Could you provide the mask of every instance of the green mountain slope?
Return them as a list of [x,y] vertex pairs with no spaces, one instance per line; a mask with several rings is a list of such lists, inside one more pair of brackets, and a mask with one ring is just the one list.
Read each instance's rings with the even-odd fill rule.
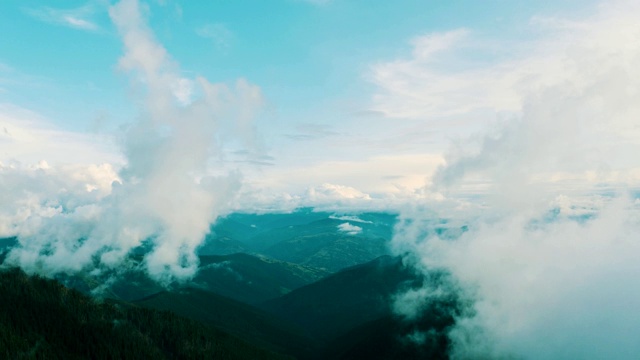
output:
[[315,212],[311,209],[305,209],[300,209],[291,213],[270,213],[262,214],[234,213],[218,220],[211,229],[211,233],[208,235],[204,245],[200,248],[199,253],[203,255],[224,255],[229,254],[228,249],[229,246],[238,246],[252,252],[258,252],[282,240],[282,238],[273,238],[268,236],[264,237],[260,236],[276,229],[292,226],[304,225],[320,219],[326,218],[332,214],[321,212]]
[[171,311],[179,315],[190,318],[226,331],[252,343],[282,353],[288,353],[300,357],[307,358],[318,352],[317,344],[309,337],[303,335],[303,331],[290,323],[249,305],[212,293],[197,289],[182,289],[174,292],[163,292],[135,302],[138,305],[151,308]]
[[195,287],[223,295],[243,302],[255,304],[284,295],[292,290],[316,281],[328,275],[327,271],[306,266],[270,259],[260,256],[239,253],[222,256],[201,256],[199,271],[193,278],[185,283],[178,282],[163,286],[148,277],[140,264],[141,258],[131,258],[127,265],[113,273],[104,272],[98,276],[81,272],[70,275],[60,274],[55,278],[68,286],[79,290],[84,293],[97,295],[101,297],[129,301],[137,300],[170,289],[178,289],[186,287]]
[[[349,221],[332,217],[329,217],[306,224],[275,229],[259,235],[260,239],[265,243],[274,243],[261,252],[270,257],[290,262],[323,268],[333,272],[352,266],[373,260],[378,257],[390,253],[387,247],[390,237],[383,237],[386,233],[383,228],[371,222],[363,222]],[[340,226],[346,225],[359,228],[356,232],[350,233],[340,230]]]
[[281,260],[325,269],[331,272],[335,272],[359,264],[370,261],[389,252],[387,246],[388,240],[381,238],[370,238],[363,236],[329,233],[297,236],[279,243],[264,251],[265,255]]
[[428,321],[423,321],[422,327],[425,338],[422,342],[414,342],[407,336],[411,334],[415,335],[418,328],[415,324],[404,323],[402,319],[389,315],[360,325],[330,343],[324,351],[323,357],[329,359],[347,359],[351,360],[368,359],[403,359],[410,360],[427,359],[440,360],[449,359],[448,352],[449,342],[446,330],[453,323],[453,319],[449,317],[439,317],[435,316]]
[[284,295],[295,289],[316,281],[328,275],[326,271],[306,266],[245,254],[234,254],[223,256],[200,256],[200,270],[188,286],[197,287],[241,301],[252,304],[258,303]]
[[284,296],[261,304],[261,308],[271,312],[300,326],[322,341],[329,341],[364,323],[375,320],[390,314],[390,297],[402,288],[419,285],[421,281],[414,273],[404,267],[399,259],[383,256],[371,262],[344,270],[317,282],[298,289]]
[[28,276],[19,270],[0,271],[0,357],[8,359],[194,359],[214,358],[219,359],[276,359],[284,357],[256,347],[237,338],[194,321],[178,317],[170,313],[130,306],[123,303],[99,303],[75,290],[70,289],[53,280]]

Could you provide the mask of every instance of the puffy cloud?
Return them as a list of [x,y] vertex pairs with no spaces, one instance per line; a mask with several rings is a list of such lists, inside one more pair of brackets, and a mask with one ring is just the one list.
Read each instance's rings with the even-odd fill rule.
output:
[[[638,187],[640,136],[636,129],[640,108],[636,99],[640,81],[640,73],[634,63],[640,56],[639,5],[632,2],[614,1],[601,4],[593,16],[580,21],[555,19],[543,22],[548,28],[520,60],[452,74],[437,73],[457,85],[447,89],[469,95],[477,79],[486,79],[483,89],[488,94],[462,111],[482,106],[513,111],[513,117],[495,126],[488,135],[471,139],[472,146],[456,143],[425,192],[440,193],[447,198],[440,202],[428,202],[402,213],[394,241],[395,250],[410,257],[424,272],[444,271],[452,275],[448,288],[433,289],[428,287],[398,296],[396,309],[408,315],[419,313],[438,291],[460,292],[471,301],[449,333],[453,345],[452,358],[528,358],[545,359],[568,358],[633,358],[640,350],[632,335],[640,331],[636,310],[640,296],[635,284],[640,268],[633,258],[640,250],[637,234],[640,230],[640,218],[632,190]],[[417,117],[456,108],[457,97],[451,103],[409,108]],[[414,84],[426,92],[409,92],[408,101],[430,96],[431,86],[419,73]],[[440,210],[440,206],[470,199],[473,206]],[[492,103],[490,93],[504,93],[508,102]],[[453,229],[465,227],[464,233],[434,231],[443,224]],[[413,61],[416,71],[431,71],[431,66]],[[429,58],[439,53],[427,51]],[[540,26],[539,17],[533,25]]]
[[638,211],[627,200],[616,200],[601,208],[596,218],[582,222],[562,217],[552,221],[542,221],[519,214],[495,221],[470,222],[470,230],[454,240],[433,236],[422,237],[404,236],[427,228],[414,229],[394,238],[396,242],[405,242],[418,259],[420,268],[429,271],[444,269],[453,275],[452,289],[427,287],[399,297],[395,309],[408,316],[415,315],[444,292],[464,290],[466,296],[474,300],[464,316],[460,316],[450,334],[454,347],[454,358],[500,357],[511,356],[546,359],[563,358],[631,358],[640,350],[632,335],[640,331],[634,309],[639,305],[640,293],[634,285],[640,267],[633,258],[640,250],[640,243],[634,235],[640,230]]
[[116,172],[110,164],[94,165],[73,165],[49,166],[44,160],[34,166],[16,165],[0,165],[0,178],[3,188],[9,190],[0,192],[0,237],[7,237],[22,234],[28,235],[34,229],[34,225],[75,208],[83,207],[87,210],[96,202],[111,194],[112,183],[120,181]]
[[[232,87],[222,84],[213,84],[204,78],[184,79],[178,66],[154,37],[146,22],[144,10],[136,0],[124,0],[110,8],[109,13],[124,43],[124,53],[119,63],[121,69],[130,75],[141,106],[138,121],[130,125],[123,136],[123,151],[126,163],[117,173],[118,183],[102,193],[107,181],[89,170],[80,175],[50,177],[44,172],[37,181],[52,182],[41,194],[25,188],[19,181],[12,183],[12,193],[18,194],[6,204],[15,211],[23,203],[22,219],[7,221],[11,224],[21,220],[23,225],[14,229],[20,246],[8,253],[7,262],[20,265],[27,270],[47,274],[92,269],[109,272],[117,269],[127,263],[127,255],[137,249],[145,249],[144,266],[151,276],[160,281],[188,278],[194,274],[198,261],[195,251],[217,217],[228,210],[240,185],[239,173],[227,173],[217,176],[210,175],[210,167],[221,154],[220,138],[234,138],[243,147],[254,151],[259,141],[251,125],[251,119],[262,100],[259,88],[241,79]],[[70,179],[74,189],[68,196],[63,196],[64,182]],[[4,179],[15,175],[10,170]]]
[[349,235],[356,235],[362,232],[362,228],[358,226],[354,225],[351,224],[347,222],[348,223],[343,223],[337,226],[338,230],[341,232],[347,233]]
[[[575,26],[560,29],[551,40],[539,40],[547,48],[558,50],[552,57],[553,61],[542,66],[529,67],[530,77],[543,79],[536,83],[528,83],[524,90],[514,89],[514,93],[520,94],[522,104],[519,116],[496,127],[494,132],[476,142],[477,148],[459,146],[446,157],[447,164],[433,178],[437,187],[455,187],[469,178],[487,180],[503,195],[500,200],[531,201],[540,197],[540,193],[550,187],[554,191],[588,191],[597,185],[604,187],[630,186],[638,183],[640,165],[632,154],[640,151],[640,134],[637,130],[637,119],[640,114],[640,107],[635,99],[640,81],[640,72],[632,63],[640,54],[640,43],[629,38],[630,34],[640,35],[640,28],[635,20],[640,10],[637,5],[622,6],[618,3],[602,5],[600,14]],[[529,186],[529,191],[523,192],[523,185]]]

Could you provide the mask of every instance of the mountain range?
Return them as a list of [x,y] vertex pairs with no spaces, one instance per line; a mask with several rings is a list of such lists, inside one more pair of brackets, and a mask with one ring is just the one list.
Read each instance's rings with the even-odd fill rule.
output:
[[[141,309],[149,309],[150,314],[172,314],[167,324],[154,324],[160,328],[177,326],[184,328],[197,324],[213,334],[204,336],[220,336],[246,346],[248,352],[261,352],[259,357],[280,356],[302,359],[327,359],[447,358],[448,345],[446,331],[452,324],[457,303],[454,299],[436,306],[427,315],[417,319],[406,319],[392,312],[394,297],[402,291],[420,287],[426,282],[434,280],[417,274],[398,257],[389,256],[388,245],[395,220],[394,214],[343,214],[319,213],[304,209],[291,214],[232,214],[215,225],[199,253],[199,271],[190,281],[159,285],[141,270],[142,254],[132,255],[129,261],[131,268],[101,277],[86,273],[60,275],[55,278],[61,283],[54,291],[63,292],[66,286],[95,297],[83,299],[89,307],[112,306],[109,314],[99,319],[115,317],[115,321]],[[180,358],[151,338],[148,354],[160,354],[168,358]],[[35,330],[25,330],[27,339],[17,351],[24,351],[33,339],[44,339],[42,333]],[[409,339],[417,331],[428,335],[429,341],[417,345]],[[231,248],[220,244],[233,244],[243,252],[227,253]],[[45,297],[56,304],[56,296],[36,293],[32,296]],[[146,336],[145,329],[128,327],[129,331]]]

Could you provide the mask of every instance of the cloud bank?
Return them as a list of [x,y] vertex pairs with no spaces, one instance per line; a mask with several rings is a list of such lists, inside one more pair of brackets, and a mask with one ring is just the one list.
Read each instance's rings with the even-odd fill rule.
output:
[[[532,26],[546,25],[544,36],[529,47],[529,56],[519,60],[528,76],[521,76],[511,63],[474,69],[468,81],[468,73],[438,74],[439,80],[463,92],[479,84],[474,79],[490,79],[482,87],[483,94],[506,93],[505,103],[493,103],[490,96],[480,104],[498,112],[506,108],[515,113],[497,124],[486,136],[472,138],[469,143],[455,144],[425,192],[442,194],[447,200],[423,203],[403,213],[394,240],[396,251],[406,255],[422,272],[444,271],[452,275],[448,288],[414,290],[414,294],[399,295],[398,311],[409,318],[434,299],[428,295],[441,291],[459,292],[472,301],[449,332],[453,359],[495,358],[554,359],[562,358],[633,359],[640,351],[635,335],[640,331],[640,317],[635,309],[640,305],[640,289],[636,286],[640,265],[634,259],[640,251],[640,215],[637,197],[640,137],[638,133],[640,74],[636,65],[640,55],[639,5],[632,2],[616,1],[601,4],[593,16],[582,20],[534,19]],[[431,98],[430,84],[426,81],[422,92],[412,92],[408,102],[424,97],[433,105],[410,108],[423,116],[437,109],[454,109],[457,98]],[[432,36],[424,53],[431,57],[443,50],[434,39],[469,37],[467,32]],[[464,223],[466,231],[455,234],[433,231],[444,223],[454,228]],[[404,66],[416,66],[428,76],[437,73],[431,65],[412,60]],[[466,207],[469,193],[476,194],[475,205]],[[458,202],[461,206],[439,211],[440,207]]]
[[[124,51],[118,67],[130,76],[133,92],[140,111],[138,118],[123,134],[122,147],[126,165],[116,173],[108,166],[93,168],[95,175],[89,179],[74,177],[75,172],[56,169],[16,169],[2,168],[4,180],[15,178],[5,196],[9,196],[1,222],[4,236],[17,236],[20,246],[9,253],[6,262],[20,266],[29,271],[51,275],[62,272],[91,271],[98,274],[123,268],[131,252],[142,251],[144,255],[143,266],[154,279],[166,282],[190,277],[196,272],[198,261],[195,251],[217,217],[226,212],[240,186],[240,174],[234,173],[212,176],[209,168],[221,154],[222,140],[234,141],[242,148],[252,152],[260,148],[250,120],[263,102],[260,89],[244,80],[238,80],[234,87],[211,83],[202,77],[190,78],[183,77],[179,67],[154,37],[146,22],[147,8],[135,0],[124,0],[109,8],[109,14],[123,41]],[[96,186],[86,187],[92,180]],[[48,186],[39,187],[40,181]]]

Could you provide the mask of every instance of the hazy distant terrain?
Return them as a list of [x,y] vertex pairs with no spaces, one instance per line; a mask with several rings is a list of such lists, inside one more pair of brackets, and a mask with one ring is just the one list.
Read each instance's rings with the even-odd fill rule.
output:
[[245,214],[232,214],[221,220],[215,225],[199,251],[200,254],[223,255],[241,252],[266,255],[271,258],[297,264],[310,266],[332,272],[368,261],[390,253],[389,245],[396,215],[380,213],[367,213],[356,216],[337,216],[331,213],[315,212],[305,209],[288,214],[267,214],[263,215]]

